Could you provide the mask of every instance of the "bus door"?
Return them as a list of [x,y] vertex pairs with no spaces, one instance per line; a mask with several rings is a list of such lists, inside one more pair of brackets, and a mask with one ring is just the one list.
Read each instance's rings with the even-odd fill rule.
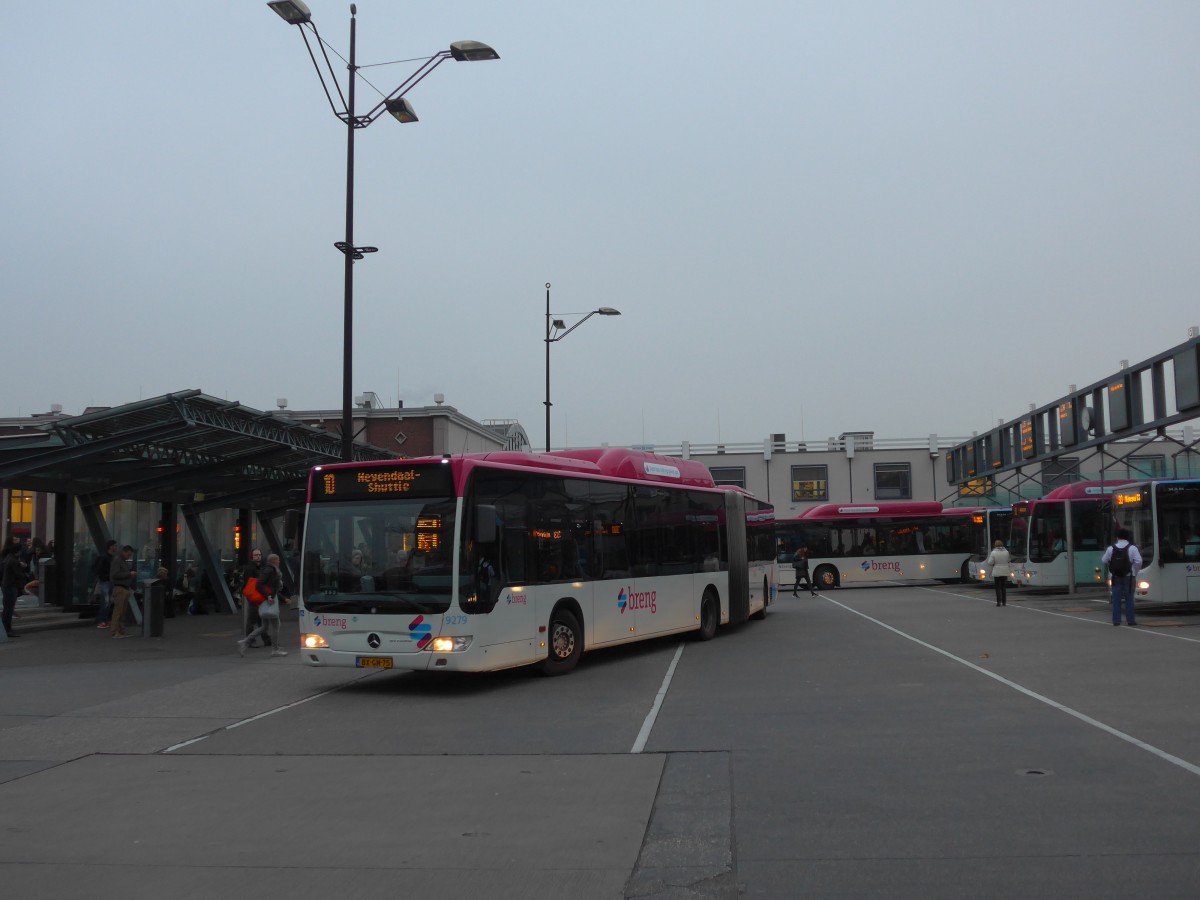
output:
[[1073,566],[1074,584],[1082,586],[1093,586],[1103,584],[1105,580],[1102,558],[1110,536],[1111,505],[1108,500],[1085,499],[1065,501],[1068,508],[1067,519],[1071,535],[1070,550],[1073,556]]

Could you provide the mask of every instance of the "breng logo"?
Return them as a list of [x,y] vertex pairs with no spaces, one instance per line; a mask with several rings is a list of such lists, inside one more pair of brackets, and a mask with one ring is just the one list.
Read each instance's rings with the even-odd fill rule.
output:
[[628,609],[635,610],[646,610],[652,613],[656,613],[656,591],[645,591],[639,592],[622,588],[618,594],[617,603],[621,615]]
[[431,625],[424,623],[424,616],[418,616],[408,623],[409,638],[416,643],[418,648],[422,649],[431,642],[432,638],[431,629]]
[[901,571],[900,563],[896,561],[888,562],[878,562],[871,560],[864,560],[861,565],[863,572],[874,571],[890,571],[900,573]]

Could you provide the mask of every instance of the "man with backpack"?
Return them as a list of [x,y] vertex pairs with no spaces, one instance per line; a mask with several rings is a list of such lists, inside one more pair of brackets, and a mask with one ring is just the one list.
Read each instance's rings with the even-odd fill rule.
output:
[[1111,587],[1112,625],[1119,626],[1123,606],[1125,613],[1126,626],[1135,626],[1134,583],[1143,561],[1138,548],[1130,541],[1131,533],[1127,528],[1117,528],[1117,540],[1105,550],[1102,560],[1110,572]]

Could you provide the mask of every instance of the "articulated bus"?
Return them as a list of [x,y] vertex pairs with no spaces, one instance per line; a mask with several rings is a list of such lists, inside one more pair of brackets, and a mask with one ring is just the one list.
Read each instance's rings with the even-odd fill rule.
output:
[[1163,603],[1200,602],[1200,479],[1159,480],[1127,485],[1111,494],[1117,521],[1130,530],[1144,561],[1135,588],[1135,602],[1148,604]]
[[776,592],[773,507],[736,488],[716,487],[704,464],[621,449],[597,449],[538,454],[502,452],[322,466],[311,471],[302,552],[300,608],[301,652],[307,664],[367,668],[475,672],[538,664],[548,675],[573,670],[584,651],[689,631],[710,640],[719,626],[763,617]]
[[1050,491],[1042,499],[1019,501],[1013,504],[1010,535],[1008,545],[1013,558],[1014,580],[1024,587],[1051,589],[1066,589],[1073,584],[1081,586],[1103,586],[1107,581],[1101,559],[1113,533],[1113,507],[1111,493],[1129,483],[1129,479],[1109,482],[1085,481],[1071,483]]
[[937,580],[958,582],[969,578],[970,561],[979,543],[982,526],[969,514],[976,510],[945,508],[936,501],[882,501],[872,504],[825,504],[810,508],[796,519],[781,520],[776,524],[780,588],[790,590],[796,576],[790,564],[796,548],[803,545],[809,548],[810,572],[816,586],[823,589],[855,583]]

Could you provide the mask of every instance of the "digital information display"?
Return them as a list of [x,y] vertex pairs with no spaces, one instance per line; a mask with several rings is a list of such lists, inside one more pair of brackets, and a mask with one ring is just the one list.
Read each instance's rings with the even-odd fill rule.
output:
[[1068,401],[1059,405],[1058,410],[1060,445],[1069,447],[1077,442],[1076,422],[1074,406],[1074,401]]
[[339,468],[319,468],[312,472],[312,498],[313,502],[366,499],[453,497],[453,483],[450,466],[438,463],[420,465],[385,465]]
[[1021,419],[1019,427],[1021,454],[1023,458],[1028,459],[1033,458],[1036,454],[1037,450],[1035,438],[1035,429],[1033,419]]
[[1138,508],[1144,506],[1147,498],[1144,490],[1129,490],[1127,491],[1115,491],[1112,496],[1115,507],[1120,508]]
[[1200,405],[1200,348],[1192,346],[1173,356],[1176,407],[1180,410],[1190,409]]
[[1108,385],[1107,391],[1109,410],[1109,426],[1111,431],[1116,432],[1129,429],[1132,424],[1130,412],[1130,392],[1127,379]]

